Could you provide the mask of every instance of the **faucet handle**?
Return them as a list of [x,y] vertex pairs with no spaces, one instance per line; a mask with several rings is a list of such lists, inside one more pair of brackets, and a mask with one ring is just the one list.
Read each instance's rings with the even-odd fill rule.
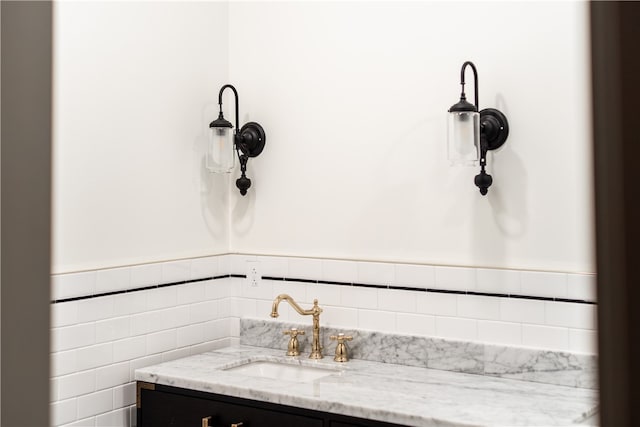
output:
[[299,347],[299,343],[297,337],[299,335],[305,335],[305,331],[294,328],[290,328],[292,329],[283,331],[283,335],[288,335],[291,337],[289,341],[288,345],[287,356],[297,356],[300,354]]
[[292,328],[289,330],[282,331],[284,335],[289,335],[293,338],[294,338],[298,335],[305,335],[305,331],[303,330],[299,330],[296,328]]
[[335,355],[334,357],[334,361],[339,362],[348,362],[348,357],[347,348],[344,341],[349,341],[353,340],[353,336],[347,336],[343,333],[339,333],[336,337],[336,335],[329,336],[331,340],[336,340],[338,343],[336,347]]
[[347,336],[343,333],[339,333],[336,337],[335,335],[330,336],[331,341],[332,340],[336,340],[339,342],[337,343],[342,343],[345,341],[349,341],[353,340],[353,337],[351,336]]

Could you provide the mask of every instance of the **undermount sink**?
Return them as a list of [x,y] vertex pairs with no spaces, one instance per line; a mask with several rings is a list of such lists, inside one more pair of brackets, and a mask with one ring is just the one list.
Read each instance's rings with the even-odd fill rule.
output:
[[238,366],[223,369],[228,372],[232,372],[248,376],[268,378],[296,382],[310,382],[340,372],[340,371],[329,368],[315,367],[282,363],[271,361],[254,361]]

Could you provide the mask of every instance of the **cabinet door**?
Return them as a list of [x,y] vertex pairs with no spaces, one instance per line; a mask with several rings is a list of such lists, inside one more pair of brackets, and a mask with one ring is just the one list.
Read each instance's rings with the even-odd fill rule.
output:
[[[241,427],[270,427],[285,426],[308,427],[323,427],[323,421],[317,418],[295,415],[280,411],[260,409],[249,406],[211,400],[162,391],[142,390],[140,427],[201,427],[205,425],[209,427],[229,427],[233,424],[243,423]],[[207,417],[211,417],[206,424],[202,423]]]

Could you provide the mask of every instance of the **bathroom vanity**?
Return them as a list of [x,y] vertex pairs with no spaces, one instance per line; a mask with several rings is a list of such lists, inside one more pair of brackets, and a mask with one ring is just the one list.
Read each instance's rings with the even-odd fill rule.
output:
[[567,426],[582,422],[596,411],[598,394],[595,390],[384,363],[360,360],[337,363],[330,357],[312,361],[306,356],[288,357],[280,350],[242,345],[205,353],[136,370],[138,426],[266,427],[285,426],[313,427],[466,426]]
[[138,382],[138,397],[140,404],[138,411],[138,426],[151,426],[155,427],[172,426],[190,426],[215,427],[219,426],[244,427],[256,426],[335,427],[393,427],[398,425],[310,410],[264,402],[190,390],[167,386]]

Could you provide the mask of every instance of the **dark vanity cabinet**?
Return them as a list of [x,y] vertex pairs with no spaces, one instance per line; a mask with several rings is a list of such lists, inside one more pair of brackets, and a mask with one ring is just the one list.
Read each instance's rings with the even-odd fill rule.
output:
[[153,384],[139,381],[137,385],[137,427],[144,427],[339,427],[399,427],[399,425],[367,420],[264,402]]

